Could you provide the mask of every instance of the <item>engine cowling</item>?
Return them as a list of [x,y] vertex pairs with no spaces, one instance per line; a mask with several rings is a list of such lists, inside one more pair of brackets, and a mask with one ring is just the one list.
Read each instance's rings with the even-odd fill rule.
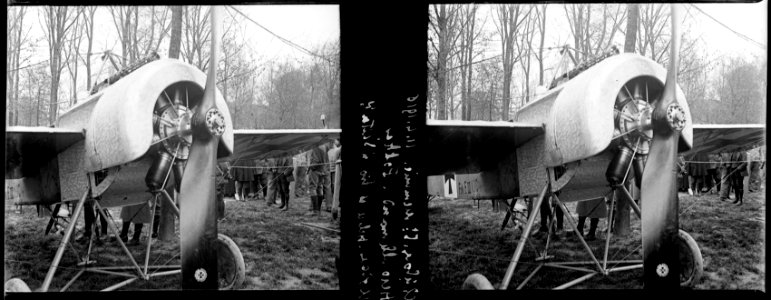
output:
[[[652,86],[663,87],[666,75],[666,69],[657,63],[640,55],[629,53],[623,53],[606,59],[558,87],[553,89],[544,97],[529,104],[521,109],[517,116],[517,121],[545,124],[545,135],[544,144],[545,148],[544,163],[545,167],[553,167],[594,156],[607,149],[613,141],[617,126],[614,111],[619,93],[628,84],[637,80],[642,80],[649,83],[649,93],[661,93]],[[680,148],[683,152],[691,148],[693,138],[690,111],[683,93],[678,87],[678,102],[683,108],[687,118],[680,140]]]
[[[85,148],[86,170],[90,172],[124,164],[135,160],[146,154],[153,142],[153,113],[158,97],[168,88],[176,84],[187,86],[187,97],[190,101],[188,108],[194,106],[202,95],[206,77],[204,73],[193,66],[173,59],[163,59],[152,62],[129,74],[102,91],[94,95],[85,103],[79,105],[61,116],[59,123],[61,127],[86,129]],[[233,134],[231,117],[226,108],[221,111],[226,126],[221,139],[219,157],[231,155],[233,148]],[[224,108],[228,106],[218,90],[215,99],[217,107]],[[87,123],[82,122],[86,115]]]

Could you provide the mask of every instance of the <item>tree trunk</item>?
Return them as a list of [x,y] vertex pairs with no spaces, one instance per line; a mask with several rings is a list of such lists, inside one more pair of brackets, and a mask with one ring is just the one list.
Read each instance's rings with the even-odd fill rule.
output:
[[[169,51],[169,58],[179,59],[181,40],[182,14],[182,6],[171,6],[172,13],[171,32]],[[172,241],[175,237],[175,218],[171,208],[169,207],[168,202],[161,206],[161,218],[159,228],[158,236],[161,241]]]
[[40,106],[41,102],[40,100],[41,98],[41,85],[38,85],[37,96],[35,99],[36,99],[36,110],[35,108],[36,114],[36,121],[35,126],[40,126],[40,114],[41,110],[42,110]]
[[[55,124],[58,105],[58,94],[60,74],[58,68],[54,67],[59,65],[59,59],[55,57],[52,61],[53,66],[51,68],[51,79],[49,103],[49,115],[48,126],[54,126]],[[58,46],[54,51],[59,51]]]
[[511,99],[510,91],[511,85],[511,71],[505,71],[504,77],[503,88],[503,101],[501,111],[501,120],[506,121],[509,119],[509,111]]
[[[627,4],[628,13],[627,26],[624,49],[624,52],[634,53],[637,30],[637,26],[639,11],[639,4]],[[616,212],[615,211],[616,216],[613,229],[615,234],[621,236],[625,236],[631,233],[630,225],[631,223],[630,219],[631,215],[630,210],[630,204],[626,201],[617,201]]]
[[635,53],[635,44],[637,37],[638,26],[639,20],[639,4],[627,4],[628,14],[626,34],[624,48],[624,52],[629,53]]
[[447,11],[446,5],[440,5],[440,12],[437,18],[437,22],[439,29],[439,51],[437,59],[437,87],[438,91],[437,96],[437,119],[442,120],[447,120],[447,97],[446,93],[447,85],[447,61],[449,54],[448,44],[449,38],[449,29],[448,22],[449,17]]
[[20,71],[19,69],[20,65],[20,56],[22,45],[22,32],[24,27],[23,24],[24,11],[22,10],[19,16],[19,30],[16,37],[14,58],[14,62],[13,67],[15,71],[13,73],[13,95],[12,99],[13,107],[13,114],[12,125],[18,125],[18,112],[20,103],[19,102],[19,93]]
[[546,11],[547,7],[546,4],[541,4],[542,9],[539,22],[539,30],[541,35],[538,58],[539,62],[539,86],[545,86],[544,79],[544,66],[543,59],[544,61],[543,55],[545,38],[546,34]]
[[182,18],[182,6],[171,6],[172,13],[171,30],[170,44],[169,49],[169,58],[179,59],[180,53],[181,40]]
[[87,84],[86,87],[89,92],[92,87],[92,82],[91,75],[92,77],[91,64],[91,57],[93,49],[94,27],[94,14],[96,10],[96,7],[87,7],[88,14],[86,17],[87,23],[85,24],[89,27],[86,30],[88,41],[88,48],[87,55],[85,60]]

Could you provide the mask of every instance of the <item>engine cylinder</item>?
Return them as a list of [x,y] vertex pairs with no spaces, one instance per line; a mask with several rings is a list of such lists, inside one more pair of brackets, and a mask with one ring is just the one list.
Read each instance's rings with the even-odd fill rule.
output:
[[638,188],[641,188],[641,182],[643,174],[645,164],[647,160],[647,155],[643,155],[638,153],[634,158],[633,161],[633,169],[635,177],[635,182]]
[[623,181],[626,173],[628,169],[633,156],[633,152],[628,148],[624,146],[620,146],[618,151],[613,158],[610,163],[607,169],[605,174],[608,181],[611,185],[619,184]]
[[153,191],[159,189],[163,184],[165,180],[172,163],[172,156],[165,151],[161,150],[162,151],[158,151],[158,156],[154,160],[152,164],[149,169],[145,179],[145,182],[152,192]]
[[154,107],[154,111],[158,113],[159,114],[163,112],[167,107],[171,105],[170,101],[163,95],[165,94],[161,94],[158,98]]
[[184,171],[186,164],[186,160],[176,160],[173,165],[173,169],[175,184],[175,188],[178,192],[180,190],[181,182]]

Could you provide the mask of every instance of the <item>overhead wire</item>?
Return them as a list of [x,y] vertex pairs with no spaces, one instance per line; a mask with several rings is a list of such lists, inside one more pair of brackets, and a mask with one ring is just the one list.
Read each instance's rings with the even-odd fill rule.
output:
[[302,52],[311,56],[317,57],[327,61],[331,63],[335,63],[334,61],[324,56],[311,51],[287,39],[280,36],[254,20],[238,9],[231,5],[232,6],[227,6],[234,10],[243,16],[248,20],[269,33],[277,38],[281,41],[290,46]]
[[705,12],[694,4],[690,4],[690,6],[691,6],[703,14],[717,23],[745,40],[753,43],[764,49],[767,49],[767,46],[754,40],[743,34],[738,32],[721,22],[717,20],[717,19]]

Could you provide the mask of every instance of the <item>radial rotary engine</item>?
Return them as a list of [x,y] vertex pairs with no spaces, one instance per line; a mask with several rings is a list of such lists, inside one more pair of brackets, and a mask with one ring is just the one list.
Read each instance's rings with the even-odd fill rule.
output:
[[[182,101],[183,96],[187,99],[187,90],[180,88],[167,88],[158,98],[153,113],[153,144],[160,144],[159,147],[150,148],[158,150],[145,179],[146,184],[152,191],[163,187],[168,179],[169,168],[174,165],[175,180],[178,188],[185,163],[188,157],[192,143],[191,112],[186,105],[189,101]],[[168,96],[173,94],[173,99]]]
[[615,128],[613,137],[619,139],[618,148],[606,171],[606,178],[611,185],[619,184],[625,181],[631,169],[634,173],[636,184],[640,187],[643,170],[653,135],[651,121],[651,116],[653,109],[651,105],[651,99],[656,99],[661,90],[660,83],[642,78],[637,78],[624,85],[617,96],[614,111]]

